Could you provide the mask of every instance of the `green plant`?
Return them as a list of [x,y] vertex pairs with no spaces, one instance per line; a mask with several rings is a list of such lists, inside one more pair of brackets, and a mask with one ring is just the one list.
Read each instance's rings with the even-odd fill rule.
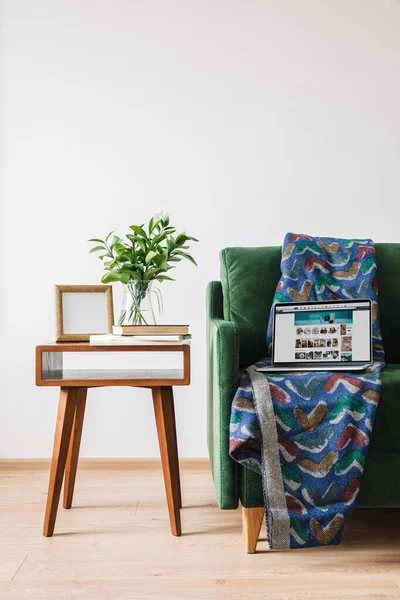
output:
[[196,265],[196,261],[187,251],[191,241],[198,242],[196,238],[189,236],[184,232],[176,235],[176,228],[170,225],[168,214],[158,213],[152,217],[147,225],[130,225],[130,232],[125,235],[124,239],[110,232],[105,239],[93,238],[88,241],[96,244],[89,253],[99,253],[99,257],[103,262],[105,271],[101,280],[104,284],[118,281],[128,285],[132,299],[132,305],[130,315],[124,314],[120,317],[120,324],[127,322],[134,324],[146,323],[143,318],[140,309],[140,303],[144,298],[151,282],[155,280],[160,282],[174,279],[166,274],[182,260],[188,260]]
[[[185,258],[196,265],[194,258],[185,250],[189,249],[188,241],[199,241],[183,232],[175,236],[176,228],[170,225],[168,214],[159,213],[152,217],[147,225],[131,225],[130,228],[133,233],[126,233],[126,241],[111,232],[105,239],[93,238],[88,241],[97,244],[90,251],[90,253],[100,252],[99,258],[104,262],[104,268],[106,272],[101,279],[102,283],[107,283],[119,281],[126,284],[130,281],[142,282],[172,280],[166,273],[175,267],[177,263]],[[109,240],[113,234],[111,242]]]

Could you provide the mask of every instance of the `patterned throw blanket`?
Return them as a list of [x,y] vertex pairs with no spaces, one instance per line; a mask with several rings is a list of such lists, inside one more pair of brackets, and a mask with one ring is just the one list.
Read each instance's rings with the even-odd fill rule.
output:
[[[380,391],[380,377],[384,359],[378,312],[375,249],[372,240],[352,240],[329,238],[314,238],[305,235],[287,234],[282,248],[281,275],[273,302],[338,300],[370,298],[372,302],[373,342],[374,365],[364,372],[315,372],[270,374],[257,372],[255,367],[269,364],[268,358],[252,366],[242,374],[240,384],[232,404],[230,443],[230,456],[245,467],[261,473],[265,502],[268,541],[271,550],[338,544],[351,514],[359,488]],[[271,348],[273,323],[270,317],[267,335],[267,347]]]

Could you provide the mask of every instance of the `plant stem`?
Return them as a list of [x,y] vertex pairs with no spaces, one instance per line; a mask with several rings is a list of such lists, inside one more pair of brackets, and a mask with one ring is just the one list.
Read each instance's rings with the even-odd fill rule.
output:
[[142,313],[141,306],[141,302],[145,299],[148,292],[148,283],[136,285],[133,281],[126,284],[128,290],[131,298],[129,311],[127,310],[121,312],[119,321],[119,325],[123,325],[123,323],[135,325],[146,325],[148,324]]

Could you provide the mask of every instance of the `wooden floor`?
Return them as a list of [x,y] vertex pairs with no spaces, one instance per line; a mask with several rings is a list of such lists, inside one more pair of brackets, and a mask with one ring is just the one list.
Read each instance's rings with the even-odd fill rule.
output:
[[188,600],[193,599],[264,600],[385,599],[400,598],[400,527],[399,512],[395,510],[357,510],[340,547],[280,552],[267,552],[265,541],[260,541],[256,555],[246,555],[243,550],[240,511],[220,511],[216,506],[210,473],[206,462],[183,462],[182,471],[183,502],[182,519],[184,536],[175,539],[170,532],[161,471],[158,462],[146,462],[140,467],[137,462],[117,463],[110,461],[83,463],[78,473],[74,504],[71,510],[59,509],[54,538],[42,538],[42,530],[48,473],[40,464],[22,465],[0,462],[0,598],[6,600],[18,599],[53,600],[115,600]]

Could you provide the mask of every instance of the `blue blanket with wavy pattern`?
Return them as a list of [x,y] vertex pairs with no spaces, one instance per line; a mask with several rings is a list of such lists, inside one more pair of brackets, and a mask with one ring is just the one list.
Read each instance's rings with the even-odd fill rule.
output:
[[[230,456],[245,467],[262,474],[268,541],[271,549],[299,548],[339,543],[351,514],[360,486],[367,451],[379,397],[384,356],[379,320],[375,249],[372,240],[320,238],[290,233],[285,238],[282,249],[281,274],[273,302],[291,302],[370,298],[372,302],[373,366],[362,372],[341,372],[263,373],[256,371],[257,366],[269,364],[268,357],[243,372],[232,406],[230,432]],[[340,344],[351,360],[351,329],[329,333],[331,351],[325,345],[323,352],[334,351],[334,344]],[[271,317],[267,332],[267,348],[271,348],[273,323]]]

